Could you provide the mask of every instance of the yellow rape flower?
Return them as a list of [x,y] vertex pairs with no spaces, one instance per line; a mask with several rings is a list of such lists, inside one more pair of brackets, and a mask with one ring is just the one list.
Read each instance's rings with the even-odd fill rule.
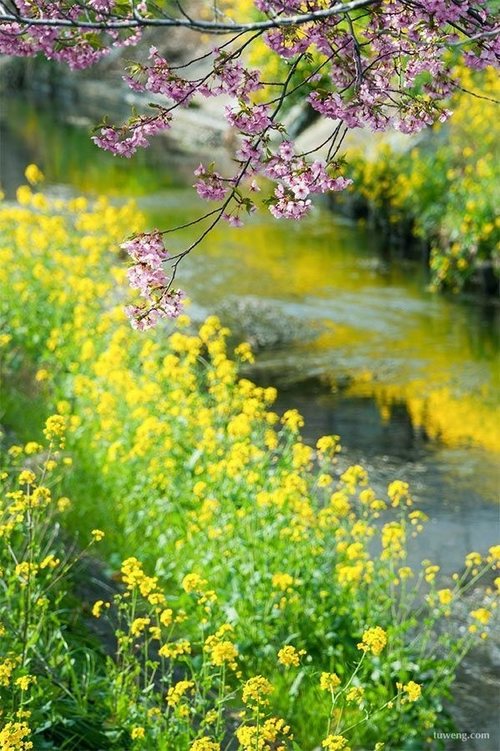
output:
[[331,475],[327,474],[322,474],[318,477],[317,484],[319,488],[321,488],[326,487],[332,483],[333,479]]
[[[281,718],[271,717],[264,722],[261,729],[262,737],[265,741],[273,743],[277,741],[279,735],[285,736],[289,736],[290,730],[290,726],[286,724],[286,721]],[[291,735],[289,739],[293,739]]]
[[437,573],[441,568],[437,565],[427,565],[424,570],[424,577],[426,582],[430,583],[434,581]]
[[58,566],[60,562],[60,559],[55,557],[53,554],[49,554],[41,561],[40,566],[41,570],[48,568],[52,569]]
[[163,626],[167,627],[172,624],[173,618],[173,613],[172,609],[168,608],[165,609],[160,612],[160,621]]
[[66,429],[66,419],[64,416],[56,414],[47,418],[45,423],[44,434],[47,440],[51,441],[56,438],[62,439],[65,433]]
[[221,638],[222,635],[220,631],[215,634],[207,637],[204,648],[210,655],[210,661],[213,665],[220,666],[227,662],[234,669],[236,669],[236,663],[235,661],[238,655],[238,649],[233,643],[227,639]]
[[272,693],[273,689],[272,685],[264,676],[258,675],[251,678],[244,684],[243,689],[242,696],[244,704],[267,705],[269,702],[267,696]]
[[145,728],[141,726],[134,726],[131,730],[131,731],[130,735],[132,740],[140,740],[145,738]]
[[243,362],[247,362],[252,363],[255,361],[250,344],[245,342],[243,342],[235,348],[234,352],[237,357]]
[[363,687],[359,686],[354,686],[349,689],[346,694],[346,698],[348,702],[353,702],[357,703],[361,702],[364,697],[364,691]]
[[183,680],[179,681],[168,689],[166,700],[169,707],[176,708],[186,693],[194,688],[194,682],[189,680]]
[[445,605],[450,604],[453,598],[453,592],[448,588],[442,589],[437,591],[438,596],[440,604]]
[[344,736],[340,735],[335,735],[329,734],[322,742],[322,747],[329,751],[351,751],[351,749],[348,745],[348,741]]
[[8,722],[0,731],[0,747],[1,751],[28,751],[33,748],[33,743],[27,739],[31,732],[29,726],[24,722]]
[[499,561],[500,559],[500,545],[496,545],[489,548],[489,556],[490,554],[492,560],[495,561]]
[[35,454],[40,452],[43,448],[40,444],[34,441],[30,441],[24,446],[24,450],[27,455],[30,455]]
[[23,691],[29,690],[30,685],[35,684],[37,680],[35,675],[25,675],[24,676],[18,677],[15,682],[15,685],[19,687]]
[[204,589],[208,582],[199,575],[195,573],[188,573],[183,579],[181,585],[186,593],[199,592],[203,592]]
[[364,652],[371,652],[373,655],[378,656],[387,644],[387,634],[381,627],[377,626],[368,628],[364,631],[361,642],[357,644],[357,647]]
[[279,650],[278,655],[278,661],[286,667],[298,667],[300,663],[300,659],[303,654],[305,654],[305,650],[298,650],[292,645],[287,645]]
[[138,636],[144,632],[145,628],[151,623],[150,618],[144,617],[146,618],[136,618],[131,624],[130,629],[130,633],[134,636]]
[[470,612],[471,617],[473,618],[483,625],[487,625],[491,617],[491,612],[485,608],[480,608]]
[[261,739],[259,743],[259,729],[255,726],[247,726],[240,726],[236,731],[236,736],[241,748],[245,751],[253,751],[258,747],[258,751],[262,751],[263,744]]
[[22,185],[17,188],[16,193],[16,199],[18,203],[22,206],[28,206],[31,202],[33,194],[28,185]]
[[121,568],[122,579],[125,585],[130,589],[132,589],[139,584],[145,576],[142,568],[142,564],[134,557],[130,557],[123,562]]
[[2,662],[0,664],[0,686],[7,687],[10,683],[11,675],[16,666],[17,662],[14,658],[7,658]]
[[303,418],[300,414],[297,409],[292,409],[285,411],[281,419],[282,424],[293,432],[297,432],[300,428],[304,426],[304,422]]
[[196,740],[192,743],[190,747],[190,751],[220,751],[220,744],[205,736],[205,737]]
[[320,689],[327,691],[332,691],[336,690],[341,683],[341,680],[337,674],[328,672],[322,672],[320,678]]
[[101,616],[103,609],[106,609],[110,607],[110,603],[104,602],[103,600],[99,600],[94,603],[94,604],[92,608],[92,614],[95,618],[99,618]]
[[405,696],[403,701],[407,701],[412,702],[417,701],[421,696],[422,692],[421,685],[413,681],[409,681],[406,685],[398,682],[396,685],[399,690],[404,692]]
[[38,570],[37,564],[26,562],[28,561],[23,561],[15,566],[15,574],[20,578],[23,585],[27,584],[28,580],[34,576]]
[[18,481],[20,485],[33,485],[36,480],[36,476],[33,471],[29,470],[22,470],[18,477]]
[[42,368],[37,371],[35,375],[35,380],[38,382],[42,382],[48,380],[50,376],[50,374],[46,369]]
[[34,185],[44,180],[44,176],[42,172],[36,164],[30,163],[26,168],[24,174],[26,178],[31,185]]
[[50,502],[51,498],[51,494],[50,490],[46,487],[40,486],[33,491],[31,498],[32,505],[33,507],[42,506],[46,506]]
[[175,659],[180,656],[186,655],[191,653],[191,645],[189,641],[185,640],[180,640],[171,644],[166,644],[160,647],[158,654],[162,657]]
[[68,509],[71,504],[71,502],[69,498],[65,497],[62,497],[57,500],[57,507],[60,512],[64,512],[67,508]]
[[337,435],[330,435],[328,436],[323,436],[318,439],[316,443],[316,447],[319,453],[324,454],[332,454],[340,452],[340,444],[339,446],[340,437]]
[[294,585],[295,581],[291,575],[287,573],[277,573],[272,576],[272,584],[274,588],[283,591],[290,589]]
[[409,487],[408,483],[399,480],[395,480],[389,484],[387,491],[388,496],[391,501],[393,507],[397,507],[404,498],[408,499],[409,495]]
[[482,556],[477,552],[472,552],[467,554],[465,558],[465,563],[466,567],[472,567],[479,566],[482,562]]

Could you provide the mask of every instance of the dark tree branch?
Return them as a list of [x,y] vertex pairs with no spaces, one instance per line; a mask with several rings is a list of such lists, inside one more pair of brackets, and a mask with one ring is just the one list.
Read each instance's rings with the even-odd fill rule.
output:
[[184,18],[163,17],[159,18],[150,18],[138,16],[126,18],[113,17],[108,20],[98,21],[81,21],[64,18],[39,17],[33,18],[8,9],[5,2],[0,2],[1,15],[0,24],[7,23],[17,23],[38,26],[107,30],[114,30],[153,27],[185,27],[202,32],[217,33],[227,33],[259,31],[305,24],[339,15],[344,15],[357,9],[372,5],[380,5],[382,0],[352,0],[348,3],[338,3],[330,8],[324,10],[283,17],[278,17],[262,21],[244,23],[211,21],[206,21],[189,17],[183,12]]

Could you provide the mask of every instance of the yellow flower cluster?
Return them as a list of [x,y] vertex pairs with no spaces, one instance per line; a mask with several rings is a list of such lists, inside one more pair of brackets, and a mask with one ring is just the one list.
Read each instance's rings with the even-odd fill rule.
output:
[[130,632],[132,636],[136,637],[142,634],[147,627],[148,627],[151,622],[151,618],[137,618],[130,624]]
[[189,680],[181,680],[168,689],[166,700],[169,707],[177,707],[186,693],[193,690],[195,686],[194,682]]
[[0,751],[29,751],[34,748],[32,741],[27,740],[31,733],[30,729],[25,722],[9,722],[0,729]]
[[57,414],[47,418],[46,423],[45,422],[44,434],[48,441],[52,441],[59,440],[59,444],[61,448],[64,446],[64,439],[67,427],[66,422],[66,418],[62,415]]
[[21,691],[27,691],[31,685],[36,684],[37,680],[36,676],[30,675],[24,675],[17,678],[14,684],[19,687]]
[[236,670],[237,666],[238,649],[228,636],[233,634],[233,627],[229,624],[223,624],[214,634],[207,637],[204,645],[204,649],[209,655],[211,663],[216,666],[221,666],[227,663],[231,669]]
[[298,667],[300,663],[301,656],[305,655],[305,650],[298,650],[292,645],[286,645],[279,650],[278,655],[278,662],[286,667]]
[[264,677],[260,675],[251,678],[244,684],[242,694],[243,702],[246,704],[251,704],[259,706],[265,705],[269,703],[268,696],[272,693],[273,689],[272,684]]
[[191,646],[190,641],[183,639],[177,641],[170,644],[166,644],[161,646],[158,652],[159,656],[166,658],[175,659],[182,656],[191,654]]
[[341,685],[341,681],[336,673],[322,672],[320,679],[320,689],[327,691],[333,691],[337,689]]
[[351,751],[351,749],[346,738],[341,735],[335,735],[329,734],[322,742],[322,746],[328,751]]
[[185,592],[189,593],[196,592],[200,593],[203,592],[208,582],[199,575],[195,573],[190,573],[185,576],[182,582],[182,586]]
[[273,588],[284,592],[286,591],[290,591],[295,584],[296,583],[294,577],[287,573],[280,573],[275,573],[272,577],[272,582]]
[[387,643],[387,634],[380,626],[374,626],[376,627],[371,627],[365,630],[362,637],[362,641],[356,646],[364,652],[370,652],[376,656],[380,655]]
[[290,726],[281,718],[271,717],[263,722],[261,726],[249,725],[242,725],[236,731],[236,736],[243,751],[284,751],[286,740],[294,740],[290,732]]
[[135,726],[131,729],[130,736],[132,740],[141,740],[145,738],[145,728],[141,726]]
[[220,751],[220,744],[214,741],[207,737],[203,737],[194,741],[190,747],[190,751]]
[[478,608],[480,609],[473,610],[470,614],[473,619],[477,620],[480,624],[485,625],[489,623],[491,616],[491,612],[485,608]]
[[448,605],[452,602],[453,598],[453,592],[449,588],[445,588],[437,591],[438,598],[441,605]]
[[102,600],[97,600],[92,607],[92,615],[96,618],[100,618],[104,609],[110,608],[110,603]]
[[294,409],[290,409],[285,412],[282,417],[282,424],[286,427],[293,432],[297,432],[299,428],[304,427],[304,421],[298,410]]
[[390,499],[393,506],[398,507],[402,499],[407,501],[410,499],[409,492],[409,488],[408,483],[399,480],[395,480],[389,484],[387,491],[388,496]]
[[0,664],[0,685],[5,687],[9,685],[11,678],[12,673],[18,663],[17,658],[6,657]]
[[353,686],[347,690],[346,695],[346,699],[348,702],[361,703],[363,700],[365,693],[363,686]]
[[387,559],[406,558],[406,535],[404,527],[400,522],[390,522],[383,526],[381,536],[383,550],[382,557],[385,561]]
[[144,572],[141,562],[134,556],[123,561],[121,568],[122,581],[126,586],[128,590],[132,591],[137,588],[142,596],[147,598],[151,604],[157,605],[162,603],[165,599],[163,593],[158,587],[158,578],[147,576]]
[[26,168],[24,173],[26,178],[31,185],[34,185],[43,181],[44,179],[44,175],[36,164],[30,163]]
[[404,697],[401,701],[415,702],[421,697],[422,693],[421,685],[413,681],[409,681],[406,685],[398,682],[396,685],[398,690],[404,692]]

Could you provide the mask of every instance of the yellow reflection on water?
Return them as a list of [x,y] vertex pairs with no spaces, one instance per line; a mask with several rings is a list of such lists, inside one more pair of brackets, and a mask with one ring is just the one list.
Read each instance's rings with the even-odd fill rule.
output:
[[434,386],[432,382],[417,379],[404,384],[386,384],[375,379],[373,373],[363,373],[355,377],[345,392],[347,396],[374,398],[383,421],[390,422],[393,407],[402,403],[406,405],[414,430],[423,429],[430,439],[437,440],[451,447],[467,445],[481,446],[491,451],[500,452],[500,417],[498,406],[494,404],[490,394],[483,391],[476,394],[458,395],[448,386]]
[[336,361],[342,360],[342,377],[347,371],[350,384],[344,394],[350,397],[371,397],[376,401],[382,420],[389,420],[395,404],[405,403],[415,431],[423,430],[429,438],[438,440],[451,447],[473,445],[500,452],[497,351],[492,324],[482,320],[476,309],[426,292],[424,278],[417,265],[381,271],[366,234],[358,228],[335,223],[335,219],[321,215],[302,225],[261,224],[248,226],[238,232],[220,232],[205,252],[210,256],[237,258],[238,262],[229,277],[232,294],[253,294],[293,303],[293,314],[323,321],[325,328],[313,341],[297,346],[297,357],[322,356],[330,366],[332,384],[338,376]]

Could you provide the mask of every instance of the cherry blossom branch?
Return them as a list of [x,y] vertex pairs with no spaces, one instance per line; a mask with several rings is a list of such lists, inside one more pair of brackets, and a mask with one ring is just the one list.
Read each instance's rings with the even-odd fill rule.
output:
[[500,36],[500,26],[495,27],[495,28],[472,35],[467,35],[468,38],[454,42],[450,42],[448,46],[454,47],[458,47],[462,46],[478,41],[491,38],[496,38]]
[[188,17],[183,18],[164,16],[160,18],[146,17],[134,12],[132,17],[122,19],[110,13],[105,21],[82,21],[70,18],[55,18],[48,16],[37,18],[26,16],[18,12],[9,12],[5,2],[0,2],[0,23],[17,23],[35,26],[46,26],[51,28],[62,27],[101,30],[114,30],[133,29],[149,27],[183,27],[202,32],[217,33],[225,33],[261,31],[292,26],[298,26],[340,15],[344,15],[359,8],[380,4],[381,0],[352,0],[348,3],[339,3],[327,9],[288,16],[278,17],[266,20],[246,23],[209,21]]
[[[201,198],[220,205],[179,226],[138,235],[122,245],[134,262],[128,271],[130,284],[146,301],[145,306],[128,308],[133,326],[147,329],[161,318],[178,316],[182,308],[182,293],[172,287],[182,259],[200,245],[221,219],[239,227],[242,211],[252,212],[258,207],[252,193],[265,189],[261,203],[277,218],[300,219],[310,211],[312,194],[344,189],[350,182],[342,175],[343,161],[336,158],[349,128],[368,128],[374,131],[393,129],[412,134],[451,115],[444,103],[460,84],[451,68],[458,57],[472,71],[496,64],[500,56],[499,28],[485,0],[355,0],[331,3],[327,9],[320,0],[309,0],[305,6],[298,0],[253,0],[262,20],[236,22],[223,15],[214,3],[212,20],[193,18],[179,1],[176,17],[145,0],[118,3],[114,0],[11,2],[0,0],[0,53],[31,57],[39,53],[75,68],[87,68],[117,46],[137,44],[144,29],[179,27],[229,38],[216,47],[174,67],[152,46],[147,59],[131,65],[124,79],[132,90],[156,97],[153,114],[135,114],[119,127],[104,123],[93,141],[115,155],[130,157],[140,148],[149,147],[149,137],[169,129],[176,112],[197,97],[230,97],[223,116],[235,136],[236,173],[231,177],[220,175],[213,165],[197,167],[195,188]],[[313,113],[335,123],[329,137],[306,152],[298,154],[284,124],[276,120],[286,101],[295,102],[300,95]],[[199,225],[196,238],[181,252],[170,256],[164,244],[165,235]],[[267,76],[258,69],[249,69],[246,54],[259,40],[277,72]],[[178,72],[204,60],[209,70],[190,80]],[[326,147],[326,160],[306,158]],[[458,50],[450,62],[449,48]],[[269,181],[262,186],[259,176]],[[170,277],[164,271],[170,264]]]
[[[165,310],[166,301],[174,307],[171,315],[167,306],[166,317],[174,317],[178,314],[179,306],[181,299],[177,290],[172,293],[173,284],[176,278],[178,267],[181,261],[199,245],[221,220],[225,211],[233,199],[252,162],[253,158],[249,157],[240,169],[229,194],[220,207],[200,218],[192,223],[197,223],[215,214],[215,217],[208,226],[184,251],[169,259],[169,262],[174,261],[171,265],[171,277],[164,286],[159,298],[152,305],[145,309],[129,307],[128,313],[133,325],[137,328],[144,329],[154,325]],[[269,123],[257,137],[254,146],[255,149],[266,136],[267,132],[271,128],[284,103],[287,93],[287,87],[303,56],[299,56],[292,65],[284,84],[283,90],[277,105],[269,119]],[[164,258],[164,252],[161,248],[158,253],[158,258],[162,264]],[[156,231],[158,236],[166,233]]]

